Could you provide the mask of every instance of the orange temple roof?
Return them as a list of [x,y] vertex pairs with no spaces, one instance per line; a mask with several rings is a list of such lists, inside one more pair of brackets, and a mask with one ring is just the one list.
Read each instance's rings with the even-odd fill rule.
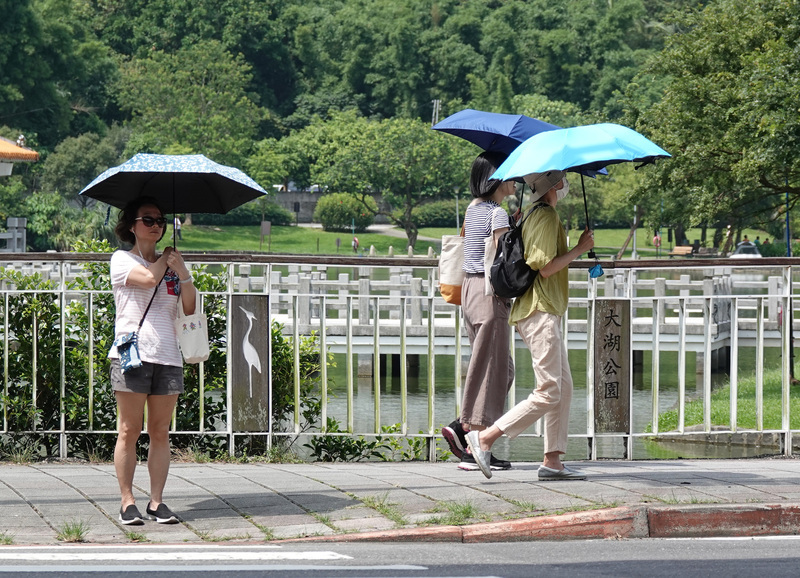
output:
[[39,161],[39,154],[32,150],[17,146],[13,141],[0,137],[0,161],[10,161],[14,162],[19,161]]

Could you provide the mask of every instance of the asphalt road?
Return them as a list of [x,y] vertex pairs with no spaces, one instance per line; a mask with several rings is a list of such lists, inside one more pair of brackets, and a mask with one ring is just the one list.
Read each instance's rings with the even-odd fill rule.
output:
[[73,576],[147,578],[173,576],[197,578],[284,576],[323,577],[335,576],[389,578],[479,577],[528,578],[535,575],[553,578],[600,577],[640,577],[667,578],[700,576],[704,578],[795,577],[800,573],[800,537],[736,539],[600,540],[480,544],[388,543],[332,544],[326,545],[296,544],[277,546],[204,545],[120,546],[0,547],[0,576],[44,577]]

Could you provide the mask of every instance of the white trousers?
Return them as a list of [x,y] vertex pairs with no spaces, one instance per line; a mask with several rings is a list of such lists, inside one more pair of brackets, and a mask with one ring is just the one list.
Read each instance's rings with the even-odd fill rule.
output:
[[569,424],[569,414],[573,390],[573,384],[565,345],[563,341],[560,316],[538,311],[529,317],[518,322],[517,329],[531,352],[533,368],[537,383],[535,389],[525,400],[521,401],[495,422],[496,426],[510,438],[515,438],[539,419],[543,417],[544,440],[544,453],[558,452],[562,454],[566,452]]

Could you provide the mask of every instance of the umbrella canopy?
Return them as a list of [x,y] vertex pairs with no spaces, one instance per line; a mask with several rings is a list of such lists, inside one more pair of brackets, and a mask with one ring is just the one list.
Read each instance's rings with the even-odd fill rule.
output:
[[[471,109],[465,109],[450,116],[433,126],[433,129],[457,136],[475,144],[486,151],[498,151],[510,156],[523,142],[536,135],[544,132],[558,130],[562,127],[523,115],[516,115],[488,112]],[[601,166],[600,169],[581,171],[588,176],[595,177],[597,173],[608,174]]]
[[608,123],[602,123],[561,129],[537,134],[528,139],[512,152],[492,176],[493,179],[510,180],[534,173],[541,173],[553,170],[580,172],[598,170],[607,165],[625,162],[651,162],[658,158],[665,158],[671,155],[638,132],[621,125]]
[[128,202],[142,196],[154,197],[166,213],[225,213],[249,201],[268,194],[263,188],[239,169],[219,164],[202,155],[164,155],[139,153],[121,165],[106,170],[82,190],[80,194],[122,209]]
[[449,116],[432,127],[433,129],[452,134],[475,144],[485,151],[497,151],[509,154],[528,138],[545,131],[551,131],[561,127],[523,115],[514,115],[488,112],[471,109],[466,109]]
[[[554,170],[577,172],[581,174],[581,181],[587,227],[590,223],[583,176],[587,171],[598,170],[602,167],[623,162],[653,162],[658,158],[667,158],[671,155],[641,134],[625,126],[608,123],[601,123],[543,132],[528,139],[514,151],[490,178],[502,180],[510,180],[536,173],[543,173]],[[602,274],[602,268],[591,275],[598,276]],[[595,258],[594,252],[590,250],[588,257]]]

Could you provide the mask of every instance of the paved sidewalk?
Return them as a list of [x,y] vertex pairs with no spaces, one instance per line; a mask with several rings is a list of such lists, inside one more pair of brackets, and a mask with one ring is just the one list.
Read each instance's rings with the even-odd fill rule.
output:
[[[121,526],[118,522],[118,487],[111,464],[41,463],[26,465],[0,464],[0,544],[55,544],[66,524],[83,526],[87,542],[119,544],[145,540],[158,543],[255,542],[288,539],[325,540],[404,540],[479,541],[554,538],[800,534],[800,460],[779,458],[740,460],[622,461],[569,462],[589,476],[586,481],[537,481],[537,464],[519,463],[487,480],[480,473],[459,471],[454,463],[429,463],[199,464],[173,463],[164,500],[184,521],[176,525],[159,525],[148,520],[143,526]],[[144,464],[137,469],[135,483],[140,511],[147,503],[148,474]]]

